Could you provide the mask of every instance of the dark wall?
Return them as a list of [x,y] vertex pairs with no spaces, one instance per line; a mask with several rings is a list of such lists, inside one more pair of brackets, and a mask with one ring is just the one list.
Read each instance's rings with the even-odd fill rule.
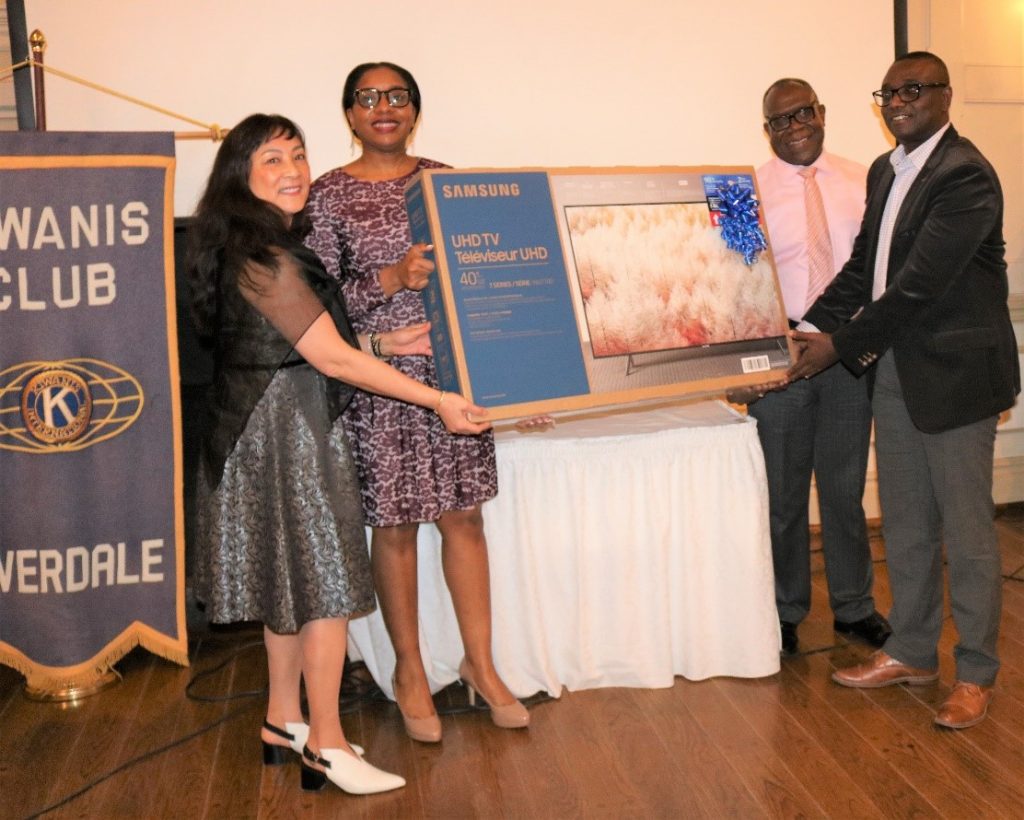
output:
[[212,380],[213,362],[210,350],[200,339],[191,320],[189,308],[189,291],[185,276],[186,235],[191,220],[187,218],[176,218],[174,228],[175,279],[182,422],[186,556],[186,577],[191,576],[191,561],[195,532],[195,481],[197,473],[200,444],[207,421],[206,395]]
[[185,263],[187,230],[193,219],[180,217],[174,219],[174,244],[176,307],[178,326],[179,352],[181,385],[186,386],[205,386],[211,384],[213,369],[212,358],[209,348],[200,341],[190,317],[188,287],[185,275]]
[[[30,49],[25,15],[24,0],[6,0],[8,28],[12,65],[22,62],[30,56]],[[32,80],[30,67],[24,67],[14,71],[13,78],[16,110],[19,130],[34,130],[36,125]]]

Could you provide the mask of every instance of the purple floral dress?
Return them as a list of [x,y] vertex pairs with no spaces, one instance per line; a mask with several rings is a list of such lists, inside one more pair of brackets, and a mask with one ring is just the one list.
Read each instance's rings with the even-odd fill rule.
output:
[[[376,527],[436,521],[444,512],[471,508],[493,497],[498,492],[493,435],[467,436],[450,434],[433,410],[358,391],[343,416],[362,485],[363,508],[367,523]],[[355,179],[339,168],[320,176],[313,185],[307,208],[314,226],[305,243],[319,255],[329,273],[339,279],[352,323],[358,333],[393,330],[427,320],[420,293],[403,289],[389,298],[384,294],[377,277],[381,268],[399,262],[411,245],[404,195],[405,186],[415,173],[398,179],[372,182]],[[437,386],[433,359],[421,356],[396,356],[389,363],[414,379]],[[420,158],[416,169],[445,167],[442,163]]]

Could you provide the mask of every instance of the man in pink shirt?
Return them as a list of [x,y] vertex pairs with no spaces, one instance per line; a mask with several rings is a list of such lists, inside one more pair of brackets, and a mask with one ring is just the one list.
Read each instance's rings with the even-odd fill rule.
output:
[[[768,474],[771,536],[783,655],[798,651],[797,627],[811,608],[811,583],[808,505],[812,473],[816,479],[827,584],[835,631],[880,648],[891,631],[888,622],[876,611],[873,595],[873,569],[862,502],[871,430],[871,411],[865,380],[855,377],[840,363],[811,378],[792,383],[783,391],[771,392],[750,404],[749,412],[757,421]],[[776,156],[757,170],[757,180],[789,322],[794,326],[850,255],[864,212],[866,167],[824,151],[825,108],[807,81],[785,77],[772,84],[763,97],[764,128]]]

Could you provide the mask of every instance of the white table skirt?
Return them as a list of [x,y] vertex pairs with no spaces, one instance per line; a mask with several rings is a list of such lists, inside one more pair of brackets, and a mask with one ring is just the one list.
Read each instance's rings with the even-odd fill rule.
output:
[[[779,671],[779,628],[775,605],[764,463],[754,422],[715,401],[584,419],[560,420],[554,430],[538,433],[500,432],[496,435],[499,495],[483,507],[490,561],[495,664],[509,687],[520,698],[542,690],[558,697],[563,685],[572,690],[613,686],[670,687],[676,674],[695,681],[715,676],[762,677]],[[440,565],[440,535],[433,525],[419,528],[420,645],[433,692],[455,681],[463,647]],[[350,623],[350,654],[365,661],[375,679],[390,696],[394,656],[379,611]]]

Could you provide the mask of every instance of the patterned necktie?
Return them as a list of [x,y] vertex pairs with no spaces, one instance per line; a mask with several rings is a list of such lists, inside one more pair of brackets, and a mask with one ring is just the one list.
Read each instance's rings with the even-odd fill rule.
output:
[[804,179],[804,191],[807,227],[808,282],[806,308],[810,307],[832,279],[835,272],[832,248],[824,206],[820,190],[814,178],[817,170],[815,167],[803,167],[798,172]]

